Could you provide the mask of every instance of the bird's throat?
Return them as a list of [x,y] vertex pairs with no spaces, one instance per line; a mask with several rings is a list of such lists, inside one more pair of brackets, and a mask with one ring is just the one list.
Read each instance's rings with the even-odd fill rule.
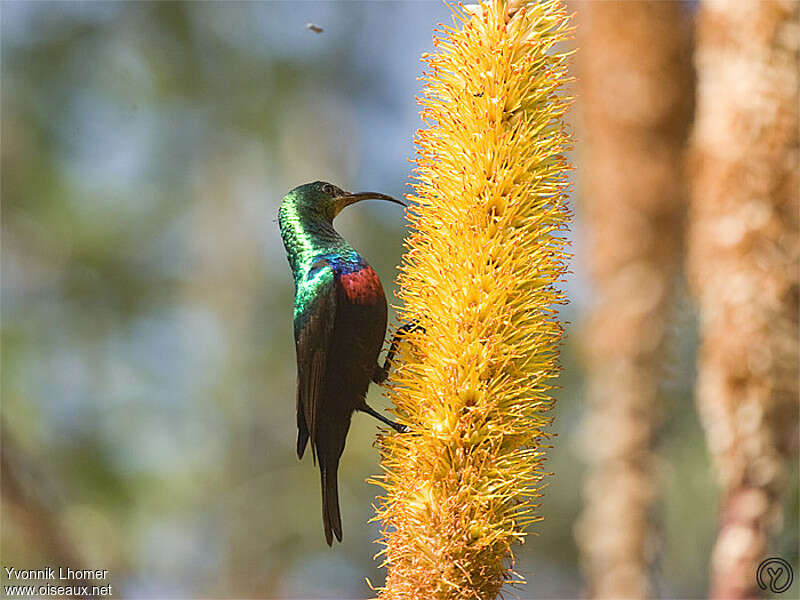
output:
[[336,232],[330,219],[308,210],[304,210],[295,203],[284,203],[281,207],[279,214],[279,223],[282,237],[292,271],[296,282],[310,271],[312,266],[317,260],[327,257],[337,257],[345,260],[352,255],[356,255],[355,250]]

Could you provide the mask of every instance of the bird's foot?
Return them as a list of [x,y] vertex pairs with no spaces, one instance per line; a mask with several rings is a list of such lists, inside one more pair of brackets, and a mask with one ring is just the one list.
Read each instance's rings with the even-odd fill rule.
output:
[[414,320],[404,324],[398,328],[394,335],[387,353],[383,365],[376,365],[375,371],[373,375],[373,382],[379,384],[385,382],[388,376],[397,351],[398,345],[402,337],[414,331],[420,330],[424,332],[426,330]]
[[409,431],[408,427],[397,423],[389,419],[376,411],[367,405],[365,403],[359,410],[368,414],[394,429],[399,433],[405,433]]

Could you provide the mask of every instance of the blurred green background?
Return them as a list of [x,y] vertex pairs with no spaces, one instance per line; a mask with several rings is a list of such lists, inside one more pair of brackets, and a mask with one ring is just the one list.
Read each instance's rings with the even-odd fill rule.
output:
[[[280,199],[293,186],[322,178],[352,190],[375,190],[399,196],[409,191],[414,130],[418,127],[419,54],[430,50],[433,25],[450,22],[448,7],[438,2],[177,3],[5,2],[0,6],[2,26],[2,303],[3,565],[29,569],[52,565],[111,570],[108,581],[125,597],[361,598],[371,595],[365,577],[378,586],[384,577],[372,557],[379,549],[371,504],[379,489],[364,482],[379,470],[373,419],[356,414],[339,474],[345,541],[331,551],[322,536],[318,474],[309,458],[299,463],[295,455],[295,367],[291,324],[292,284],[275,220]],[[685,298],[676,317],[663,388],[667,408],[662,433],[664,504],[656,517],[663,532],[659,594],[666,597],[703,597],[714,526],[715,489],[692,397],[696,340],[693,306]],[[576,343],[590,291],[583,273],[578,212],[573,273],[567,284],[572,303],[563,313],[569,325],[549,468],[554,472],[540,511],[546,517],[519,552],[516,570],[529,580],[521,597],[572,598],[582,587],[572,527],[580,508],[581,464],[578,436],[583,412],[582,373]],[[401,258],[404,223],[396,208],[368,202],[343,213],[336,225],[377,269],[392,302],[396,266]],[[796,561],[798,492],[795,473],[776,553]],[[385,406],[380,390],[372,386],[370,403]],[[310,21],[325,29],[319,35],[305,27]]]

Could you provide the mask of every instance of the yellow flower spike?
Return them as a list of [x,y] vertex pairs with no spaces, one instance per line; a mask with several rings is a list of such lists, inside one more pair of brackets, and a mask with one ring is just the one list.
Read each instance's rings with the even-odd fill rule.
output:
[[494,599],[505,583],[520,581],[510,568],[514,561],[512,545],[523,542],[527,527],[541,519],[535,499],[541,496],[553,386],[562,331],[556,308],[566,300],[557,286],[566,273],[567,164],[563,154],[571,144],[562,119],[571,100],[563,94],[568,52],[559,53],[554,46],[572,35],[562,0],[529,3],[492,0],[474,7],[452,6],[455,26],[436,29],[435,53],[423,55],[425,89],[419,101],[427,128],[415,136],[418,152],[411,217],[412,227],[399,278],[402,319],[417,321],[423,328],[406,337],[390,380],[389,395],[411,432],[380,437],[383,473],[374,480],[384,489],[375,509],[384,526],[382,557],[389,570],[381,598],[433,599]]

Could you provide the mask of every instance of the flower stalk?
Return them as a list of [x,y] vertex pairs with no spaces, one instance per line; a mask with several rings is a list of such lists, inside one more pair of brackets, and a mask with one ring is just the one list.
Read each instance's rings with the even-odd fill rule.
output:
[[656,450],[662,403],[660,389],[678,278],[683,258],[684,219],[688,200],[683,165],[693,106],[693,72],[691,60],[691,26],[687,7],[677,2],[644,1],[586,2],[579,13],[581,49],[577,63],[583,123],[581,208],[586,224],[586,262],[592,278],[592,304],[581,340],[587,367],[587,416],[582,439],[589,468],[584,489],[585,506],[575,528],[587,584],[587,595],[592,598],[646,598],[656,595],[651,575],[660,546],[656,514],[660,496],[659,465],[662,460]]
[[799,282],[797,265],[800,258],[799,138],[798,131],[800,36],[800,5],[790,0],[760,2],[701,2],[696,59],[698,78],[698,108],[691,149],[692,197],[689,225],[689,276],[698,303],[702,339],[698,368],[697,401],[721,489],[719,529],[711,559],[710,598],[752,598],[759,595],[754,574],[767,554],[769,535],[779,521],[789,468],[796,468],[798,436]]
[[571,100],[563,94],[569,53],[555,47],[572,34],[567,13],[559,0],[521,5],[492,0],[471,8],[453,7],[455,26],[437,29],[434,53],[422,57],[427,64],[421,114],[428,127],[417,134],[418,155],[411,234],[399,276],[402,319],[417,321],[422,328],[408,335],[389,389],[401,421],[409,425],[410,432],[381,439],[383,475],[372,480],[386,490],[376,510],[384,525],[382,557],[389,570],[381,598],[494,598],[513,576],[513,545],[524,541],[529,525],[541,519],[535,502],[541,493],[544,460],[562,330],[557,308],[567,300],[558,286],[567,269],[567,164],[564,154],[571,143],[563,119]]

